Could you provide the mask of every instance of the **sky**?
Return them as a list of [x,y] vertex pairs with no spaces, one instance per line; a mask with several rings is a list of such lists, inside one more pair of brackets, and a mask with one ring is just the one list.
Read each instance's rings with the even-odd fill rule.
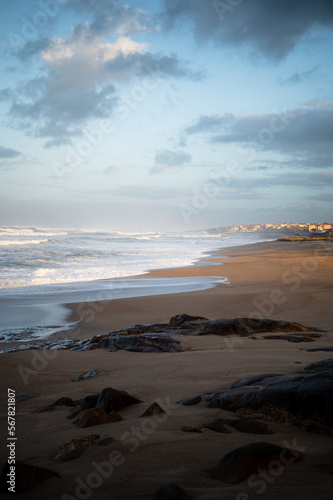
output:
[[0,37],[0,225],[8,225],[125,230],[191,230],[235,224],[289,222],[333,222],[333,63],[333,4],[331,0],[148,0],[135,1],[88,0],[1,0]]

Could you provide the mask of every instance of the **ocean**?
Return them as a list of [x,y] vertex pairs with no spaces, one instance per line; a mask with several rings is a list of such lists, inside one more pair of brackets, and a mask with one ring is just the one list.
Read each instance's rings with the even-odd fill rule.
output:
[[[0,231],[0,342],[30,340],[36,338],[44,338],[55,332],[68,327],[68,310],[60,304],[92,300],[110,300],[117,298],[198,290],[212,287],[225,280],[218,278],[145,278],[144,274],[150,270],[172,268],[203,264],[198,260],[208,258],[210,251],[260,240],[256,235],[237,235],[229,236],[211,233],[207,231],[179,232],[130,232],[63,229],[29,227],[1,226]],[[140,280],[134,277],[141,274]]]

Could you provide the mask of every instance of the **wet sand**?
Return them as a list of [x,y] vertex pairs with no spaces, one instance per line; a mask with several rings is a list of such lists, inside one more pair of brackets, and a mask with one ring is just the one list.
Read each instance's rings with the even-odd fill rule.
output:
[[[16,498],[35,499],[53,498],[134,499],[150,499],[162,484],[175,481],[194,498],[247,500],[251,498],[284,500],[289,498],[330,499],[332,488],[332,476],[324,473],[323,468],[332,449],[332,436],[311,434],[289,424],[268,422],[275,433],[268,436],[239,433],[221,434],[205,429],[200,433],[185,433],[179,430],[185,425],[199,425],[214,418],[231,417],[230,412],[207,408],[204,402],[192,408],[176,404],[181,398],[225,388],[237,379],[259,373],[297,371],[312,362],[331,357],[327,352],[306,352],[309,347],[333,347],[332,277],[333,273],[333,246],[331,242],[270,242],[230,248],[213,254],[211,260],[218,264],[152,272],[148,277],[207,276],[226,276],[230,284],[195,292],[72,304],[72,320],[80,322],[70,335],[85,338],[141,323],[166,322],[174,315],[184,313],[203,316],[212,319],[251,316],[293,321],[325,330],[324,337],[310,344],[296,344],[279,340],[228,339],[216,336],[188,337],[181,342],[189,350],[179,353],[139,353],[120,351],[112,353],[101,349],[86,352],[30,350],[1,355],[1,436],[6,436],[6,400],[8,387],[15,390],[16,395],[29,394],[39,396],[16,404],[17,458],[29,464],[43,466],[60,473],[61,478],[53,478],[41,483],[28,493]],[[280,445],[299,446],[306,457],[302,462],[284,468],[279,476],[268,476],[263,493],[246,481],[238,485],[228,485],[212,479],[211,471],[227,452],[244,444],[265,440]],[[107,386],[129,392],[144,402],[119,411],[124,421],[79,429],[67,417],[70,408],[58,406],[55,411],[37,414],[36,410],[46,406],[64,395],[76,399],[99,392]],[[107,447],[90,447],[77,459],[61,463],[54,462],[51,457],[59,447],[72,438],[90,434],[107,434],[115,438]],[[159,419],[139,417],[155,399],[167,410]],[[107,372],[75,383],[73,378],[96,367]],[[96,471],[100,463],[114,461],[108,478]],[[1,463],[7,459],[7,449],[1,444]]]

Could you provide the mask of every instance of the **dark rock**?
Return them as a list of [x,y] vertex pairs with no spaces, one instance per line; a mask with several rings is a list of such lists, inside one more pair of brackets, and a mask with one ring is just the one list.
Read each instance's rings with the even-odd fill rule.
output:
[[74,406],[75,404],[73,400],[71,398],[67,397],[63,397],[55,401],[52,405],[53,406]]
[[165,485],[164,485],[157,490],[153,497],[153,500],[191,500],[191,498],[181,487],[174,483],[170,483]]
[[114,439],[110,436],[102,436],[95,444],[95,446],[108,446],[113,440]]
[[231,335],[238,335],[244,337],[248,337],[256,333],[271,332],[312,332],[315,328],[308,328],[298,323],[293,323],[281,321],[265,319],[249,318],[236,318],[232,319],[221,319],[209,321],[204,321],[198,322],[197,327],[200,331],[200,335],[210,334],[226,336]]
[[233,424],[234,428],[238,430],[239,432],[264,435],[275,434],[272,430],[268,428],[266,423],[248,417],[244,417],[236,420]]
[[294,343],[309,342],[313,342],[314,340],[322,337],[323,336],[317,333],[299,334],[295,333],[297,334],[289,335],[284,335],[286,334],[278,335],[268,335],[263,337],[264,339],[281,340],[285,340]]
[[250,414],[257,414],[270,416],[279,421],[294,423],[309,431],[327,433],[333,433],[333,368],[333,360],[324,360],[307,366],[303,372],[293,374],[266,375],[251,377],[237,382],[228,389],[211,395],[209,406],[213,408],[219,407],[225,410]]
[[252,443],[233,450],[224,456],[219,463],[213,474],[213,478],[229,484],[237,484],[242,482],[252,475],[256,474],[260,471],[269,469],[270,465],[283,467],[292,463],[299,462],[302,458],[302,454],[295,450],[291,450],[272,444],[263,442]]
[[141,417],[145,417],[160,414],[164,414],[166,413],[162,407],[156,402],[154,402],[149,406],[141,416]]
[[113,411],[118,411],[124,408],[133,404],[138,404],[142,401],[130,395],[125,391],[121,391],[111,388],[105,388],[100,392],[95,408],[102,408],[109,413]]
[[[99,348],[104,348],[114,351],[121,349],[138,352],[180,352],[184,350],[178,340],[174,339],[171,335],[220,335],[224,336],[235,335],[254,338],[256,333],[283,332],[290,333],[294,332],[313,333],[312,338],[321,334],[314,334],[316,328],[309,328],[300,324],[274,320],[250,318],[241,318],[209,320],[203,317],[181,314],[171,318],[169,323],[161,324],[149,324],[135,325],[125,330],[114,331],[104,335],[96,335],[92,338],[83,340],[69,339],[58,341],[52,341],[26,346],[27,349],[37,348],[42,349],[68,349],[78,351],[84,351]],[[306,338],[307,334],[302,336]]]
[[[28,492],[34,487],[41,482],[50,478],[55,477],[59,478],[60,474],[51,470],[37,466],[16,462],[15,467],[15,493],[19,494]],[[0,479],[0,493],[12,493],[8,491],[7,476],[10,471],[10,467],[7,462],[2,469]]]
[[209,321],[207,318],[198,316],[192,316],[185,314],[180,314],[171,318],[169,322],[171,326],[179,326],[177,327],[184,325],[184,323],[187,323],[197,321]]
[[95,376],[100,373],[107,373],[105,372],[107,371],[98,369],[94,369],[84,373],[84,374],[77,377],[73,380],[75,382],[80,381],[84,379],[91,378]]
[[228,429],[225,424],[229,425],[233,425],[233,420],[223,419],[214,419],[203,424],[203,427],[222,433],[231,433],[231,430]]
[[200,397],[202,396],[199,395],[191,397],[185,399],[179,402],[184,406],[192,406],[196,405],[200,403],[202,398]]
[[311,371],[315,372],[328,371],[333,371],[333,359],[325,359],[327,360],[323,360],[307,365],[304,369],[304,371]]
[[73,439],[61,446],[59,450],[54,454],[53,460],[60,462],[76,459],[83,453],[86,448],[93,446],[105,446],[111,443],[113,439],[109,436],[105,436],[101,437],[101,436],[97,434],[92,435],[81,436]]
[[39,414],[47,412],[52,412],[56,410],[56,407],[54,405],[50,405],[48,406],[40,409],[35,413]]
[[95,395],[93,395],[87,396],[81,400],[80,400],[78,405],[73,409],[71,414],[67,417],[71,419],[78,415],[81,411],[91,408],[95,408],[96,405],[99,397],[99,394]]
[[76,459],[77,458],[81,456],[84,451],[84,449],[79,447],[75,447],[74,444],[72,447],[68,447],[68,448],[61,447],[59,451],[54,455],[53,460],[57,462],[63,462]]
[[329,352],[333,351],[333,347],[317,347],[319,348],[315,348],[307,349],[307,352],[313,352],[324,351]]
[[123,420],[123,418],[115,411],[108,413],[102,408],[97,408],[93,409],[90,409],[86,411],[82,417],[74,422],[74,424],[81,428],[92,427],[90,426],[100,425],[104,424]]
[[251,385],[261,385],[260,382],[264,380],[269,378],[273,378],[282,375],[279,373],[264,373],[266,374],[261,374],[248,377],[240,379],[235,382],[229,386],[229,389],[233,389],[239,387]]
[[178,340],[174,339],[169,336],[165,335],[119,335],[109,337],[106,347],[114,351],[122,349],[134,352],[182,352],[183,350]]
[[183,426],[180,430],[183,432],[192,432],[201,433],[201,427],[195,426]]
[[33,398],[39,397],[36,395],[20,395],[15,397],[15,404],[20,403],[28,399]]

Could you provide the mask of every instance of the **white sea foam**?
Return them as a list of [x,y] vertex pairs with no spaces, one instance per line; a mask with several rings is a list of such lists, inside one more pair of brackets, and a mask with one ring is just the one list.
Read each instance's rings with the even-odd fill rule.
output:
[[84,282],[99,279],[124,277],[147,273],[148,270],[187,266],[192,264],[207,251],[249,241],[245,238],[239,238],[235,241],[225,239],[223,235],[200,232],[173,233],[153,232],[108,231],[47,229],[33,227],[27,228],[8,226],[0,228],[0,288],[10,288],[57,283]]
[[46,336],[55,331],[69,327],[67,313],[69,312],[58,304],[92,300],[111,300],[115,298],[198,290],[214,286],[222,281],[222,279],[207,278],[163,280],[150,280],[144,277],[136,280],[130,277],[146,274],[149,270],[189,266],[204,257],[206,253],[216,249],[258,241],[255,237],[238,236],[227,239],[222,235],[199,232],[173,233],[151,232],[135,232],[80,230],[67,230],[31,227],[27,228],[6,227],[0,228],[0,340],[2,335],[4,341],[11,337],[10,330],[13,327],[13,338],[22,339]]
[[43,242],[47,242],[49,240],[47,239],[41,239],[37,240],[0,240],[0,246],[22,245],[28,246],[31,245],[35,245],[39,244]]

